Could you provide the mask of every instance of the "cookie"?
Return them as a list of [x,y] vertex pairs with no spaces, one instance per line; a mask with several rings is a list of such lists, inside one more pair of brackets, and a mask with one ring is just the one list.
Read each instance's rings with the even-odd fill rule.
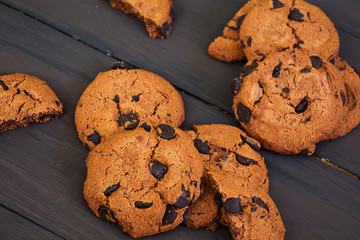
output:
[[329,62],[317,56],[310,56],[303,50],[296,49],[275,53],[266,57],[263,61],[252,61],[245,65],[239,78],[234,79],[232,86],[234,95],[233,108],[236,117],[247,134],[258,140],[264,148],[283,154],[312,154],[315,149],[315,144],[332,134],[344,112],[343,102],[341,96],[346,92],[344,84],[337,69]]
[[172,23],[174,19],[175,15],[174,8],[171,0],[146,0],[148,1],[140,0],[108,0],[113,8],[119,9],[128,14],[134,15],[146,24],[146,28],[150,37],[154,39],[155,38],[159,38],[163,39],[169,37],[170,33],[172,29]]
[[342,101],[345,108],[345,113],[340,120],[338,127],[335,128],[335,132],[328,139],[334,139],[345,135],[348,133],[358,125],[360,121],[360,79],[358,74],[355,69],[349,66],[346,61],[339,57],[335,57],[331,62],[339,71],[340,77],[345,83],[346,92],[340,92]]
[[[99,73],[95,79],[86,89],[79,100],[75,112],[75,124],[80,138],[83,143],[91,149],[98,144],[120,129],[132,130],[137,127],[142,127],[150,132],[151,126],[157,126],[160,124],[169,124],[175,127],[179,127],[184,120],[184,108],[182,98],[173,86],[163,78],[153,73],[139,69],[115,69],[110,71]],[[114,65],[119,68],[119,63]]]
[[[204,182],[207,187],[208,178],[207,173],[213,171],[224,171],[248,179],[249,183],[249,187],[267,192],[269,185],[266,166],[263,157],[257,152],[260,148],[260,144],[254,139],[249,137],[241,130],[233,126],[221,124],[213,124],[209,125],[194,125],[194,131],[188,131],[188,134],[192,136],[195,146],[201,154],[204,164]],[[211,230],[218,226],[218,220],[220,217],[213,214],[219,211],[214,197],[215,193],[209,190],[209,193],[202,197],[189,207],[189,217],[185,221],[186,225],[192,229],[196,229],[205,227]]]
[[259,54],[264,55],[288,49],[293,49],[298,48],[306,50],[309,54],[319,56],[325,60],[330,60],[337,56],[339,49],[339,38],[336,29],[331,21],[322,10],[313,5],[301,0],[263,0],[251,9],[244,19],[240,29],[240,40],[243,44],[243,51],[248,61],[259,58]]
[[240,61],[245,58],[245,56],[241,46],[244,44],[240,42],[239,35],[239,30],[242,23],[246,15],[260,0],[250,0],[243,6],[227,24],[223,30],[222,35],[218,37],[209,45],[208,52],[209,55],[218,60],[230,63],[233,62]]
[[277,240],[284,239],[286,231],[277,207],[268,194],[260,189],[253,189],[249,183],[248,179],[240,177],[232,173],[225,171],[212,171],[208,173],[208,175],[213,187],[219,192],[218,201],[221,208],[222,223],[228,226],[233,239],[262,239]]
[[63,106],[55,94],[45,82],[31,75],[20,73],[16,73],[12,74],[0,75],[0,101],[1,105],[0,112],[0,132],[14,129],[18,127],[25,127],[32,123],[41,122],[47,122],[60,116],[63,112]]
[[173,229],[182,222],[187,215],[188,205],[200,196],[200,184],[203,166],[200,156],[191,139],[186,133],[179,129],[166,125],[158,125],[157,130],[153,129],[149,132],[142,128],[138,128],[131,131],[124,131],[114,135],[94,148],[89,154],[86,160],[87,172],[87,177],[84,184],[84,196],[89,206],[96,216],[107,222],[117,223],[127,233],[132,237],[137,238],[155,234]]

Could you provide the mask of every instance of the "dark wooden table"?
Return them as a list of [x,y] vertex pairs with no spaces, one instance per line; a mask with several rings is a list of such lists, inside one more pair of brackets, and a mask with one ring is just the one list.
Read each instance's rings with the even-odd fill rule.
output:
[[[0,134],[0,239],[129,239],[118,226],[104,223],[91,212],[82,196],[82,188],[86,175],[85,161],[88,152],[78,139],[74,124],[74,109],[82,92],[98,73],[110,69],[113,62],[120,59],[141,68],[157,73],[172,83],[180,92],[185,103],[187,117],[182,129],[191,129],[193,124],[223,123],[238,126],[231,109],[232,97],[229,86],[232,79],[239,74],[239,69],[244,63],[228,64],[217,61],[207,55],[207,46],[222,30],[227,21],[244,5],[245,0],[174,0],[177,16],[171,36],[165,40],[153,40],[148,37],[142,22],[111,7],[106,0],[0,0],[0,72],[22,72],[34,75],[46,81],[64,104],[64,114],[60,119],[44,124],[38,124]],[[360,232],[360,126],[343,138],[318,144],[314,156],[284,156],[261,149],[269,171],[270,193],[278,207],[287,230],[286,239],[359,239]],[[322,8],[333,21],[339,33],[341,41],[340,56],[360,70],[360,0],[311,0],[311,2]],[[203,230],[192,231],[181,225],[175,230],[154,236],[148,239],[232,239],[228,231],[224,226],[214,233]]]

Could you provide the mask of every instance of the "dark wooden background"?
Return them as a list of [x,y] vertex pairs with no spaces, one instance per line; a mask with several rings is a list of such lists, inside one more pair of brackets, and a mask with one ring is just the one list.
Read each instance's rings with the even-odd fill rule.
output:
[[[217,61],[207,55],[207,47],[214,38],[220,34],[225,24],[244,4],[245,0],[174,0],[176,18],[171,36],[167,40],[151,39],[147,36],[144,24],[134,17],[112,8],[106,0],[0,0],[0,72],[22,72],[34,75],[46,81],[64,104],[64,114],[60,119],[44,124],[38,124],[0,134],[0,239],[130,239],[118,226],[104,223],[92,213],[82,196],[82,188],[86,175],[85,160],[88,152],[78,139],[74,124],[74,111],[77,101],[85,88],[99,72],[108,70],[114,61],[121,60],[159,74],[172,83],[180,92],[185,103],[186,120],[182,128],[190,130],[193,124],[223,123],[238,126],[231,109],[232,97],[229,86],[232,79],[239,74],[239,69],[244,63],[228,64]],[[287,230],[286,239],[360,239],[360,126],[341,139],[319,143],[314,156],[284,156],[267,151],[261,150],[268,166],[270,182],[270,193],[278,207]],[[340,56],[360,70],[360,0],[311,0],[310,2],[322,8],[333,21],[339,32],[341,43]],[[232,239],[225,226],[214,233],[203,230],[192,231],[181,225],[175,230],[154,236],[147,239]]]

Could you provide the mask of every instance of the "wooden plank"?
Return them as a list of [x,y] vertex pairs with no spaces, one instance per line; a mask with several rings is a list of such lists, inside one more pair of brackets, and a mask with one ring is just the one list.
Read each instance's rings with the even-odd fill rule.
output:
[[[92,214],[82,196],[82,185],[86,175],[86,171],[84,162],[87,152],[78,140],[73,121],[73,113],[76,103],[82,92],[99,71],[104,71],[111,65],[113,59],[38,22],[8,8],[0,5],[0,26],[2,30],[0,37],[0,72],[24,72],[38,76],[48,82],[64,104],[65,112],[61,118],[45,124],[38,124],[0,134],[0,174],[2,178],[0,185],[1,192],[0,203],[62,237],[68,239],[129,239],[117,226],[104,223]],[[360,230],[357,226],[360,221],[360,207],[358,203],[360,192],[360,185],[358,181],[309,157],[302,156],[288,157],[268,152],[262,151],[268,165],[271,184],[271,195],[276,202],[287,228],[287,239],[354,239],[360,234]],[[183,93],[187,117],[184,128],[190,128],[192,124],[219,123],[237,124],[232,116],[226,115]],[[229,234],[224,227],[215,233],[203,231],[193,231],[181,226],[175,230],[152,237],[152,239],[231,239]],[[163,71],[157,71],[162,76]]]
[[0,219],[3,219],[0,222],[0,235],[2,240],[23,239],[31,240],[48,239],[52,239],[56,240],[63,239],[58,236],[35,224],[22,217],[11,211],[1,206],[0,207]]

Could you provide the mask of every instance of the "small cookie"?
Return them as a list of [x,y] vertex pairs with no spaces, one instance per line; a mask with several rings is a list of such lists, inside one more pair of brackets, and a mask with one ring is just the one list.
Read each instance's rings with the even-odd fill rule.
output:
[[334,139],[345,135],[348,133],[358,125],[360,121],[360,79],[358,74],[355,69],[349,66],[346,61],[339,57],[337,57],[330,62],[339,70],[340,76],[343,80],[345,84],[346,93],[340,91],[341,98],[343,102],[345,109],[345,113],[339,123],[334,132],[329,139]]
[[246,132],[259,141],[264,148],[283,154],[310,154],[314,152],[316,143],[331,135],[338,123],[344,112],[343,102],[341,98],[341,92],[345,93],[345,86],[336,68],[330,63],[317,56],[308,56],[304,50],[295,49],[268,55],[262,62],[253,61],[245,65],[239,78],[234,79],[233,84],[234,101],[233,108],[236,117]]
[[175,127],[179,127],[184,120],[184,108],[182,98],[173,86],[163,78],[153,73],[139,69],[129,69],[117,69],[101,73],[94,80],[86,89],[79,100],[75,112],[75,124],[81,141],[91,149],[98,144],[120,129],[132,130],[137,127],[141,127],[150,132],[151,126],[157,127],[160,124],[169,124]]
[[304,49],[311,55],[319,56],[325,60],[330,60],[337,56],[339,49],[339,39],[337,31],[330,19],[317,7],[301,0],[263,0],[256,6],[251,9],[244,19],[240,29],[240,41],[244,42],[243,50],[248,61],[259,58],[258,54],[262,54],[267,55],[274,52],[297,48]]
[[[249,137],[241,130],[232,126],[220,124],[212,124],[210,125],[194,125],[194,131],[188,131],[188,134],[192,136],[195,146],[201,154],[204,164],[204,182],[206,187],[208,181],[207,173],[213,171],[224,171],[247,179],[251,188],[267,192],[269,185],[266,166],[263,157],[257,152],[260,148],[260,144],[254,139]],[[219,216],[213,214],[219,210],[214,198],[214,191],[210,191],[205,196],[201,196],[200,199],[190,206],[189,211],[189,217],[184,221],[189,228],[196,229],[205,227],[214,231],[218,225]]]
[[148,1],[140,0],[109,0],[112,7],[119,9],[125,12],[126,14],[130,14],[134,15],[146,24],[146,27],[150,37],[154,39],[155,38],[159,38],[163,39],[169,37],[170,33],[172,29],[172,23],[174,19],[175,15],[174,8],[171,0],[146,0]]
[[87,177],[84,184],[84,196],[89,206],[96,216],[105,221],[119,224],[131,237],[137,238],[155,234],[173,229],[181,223],[187,215],[188,205],[200,196],[200,184],[203,166],[199,153],[194,146],[191,138],[180,129],[165,125],[159,125],[158,129],[148,132],[141,128],[122,132],[96,146],[89,154],[86,160],[87,172]]
[[245,43],[240,43],[239,34],[239,30],[242,23],[246,15],[260,0],[249,0],[235,15],[227,24],[223,30],[222,35],[218,37],[209,45],[208,52],[209,55],[218,60],[230,63],[236,61],[240,61],[245,58],[245,56],[241,46]]
[[213,187],[219,192],[218,201],[221,206],[221,215],[222,223],[228,226],[234,240],[235,239],[260,239],[279,240],[284,239],[286,231],[279,213],[274,202],[272,200],[268,194],[260,189],[254,189],[249,185],[249,181],[232,173],[224,171],[212,171],[208,173],[208,175]]
[[21,73],[16,73],[12,74],[0,75],[0,101],[1,105],[0,112],[0,132],[2,132],[20,127],[25,127],[32,123],[41,122],[46,122],[59,117],[63,112],[63,106],[55,94],[45,82],[33,76]]

